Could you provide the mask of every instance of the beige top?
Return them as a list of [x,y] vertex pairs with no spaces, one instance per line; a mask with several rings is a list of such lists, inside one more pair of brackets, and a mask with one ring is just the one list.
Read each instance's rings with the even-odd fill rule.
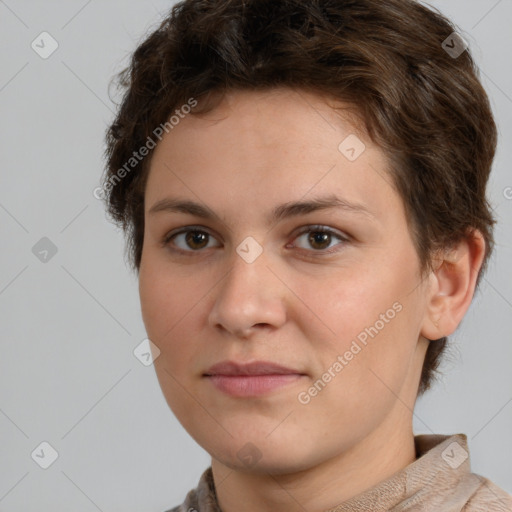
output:
[[[512,496],[485,478],[471,472],[467,436],[463,434],[450,435],[415,435],[416,461],[375,486],[325,512],[408,512],[412,511],[437,512],[512,512]],[[217,504],[211,466],[202,474],[197,488],[189,492],[183,504],[166,512],[222,512]]]

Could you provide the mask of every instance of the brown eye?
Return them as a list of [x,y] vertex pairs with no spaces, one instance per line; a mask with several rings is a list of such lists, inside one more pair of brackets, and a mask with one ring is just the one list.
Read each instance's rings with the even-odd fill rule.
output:
[[214,247],[214,246],[208,244],[215,239],[207,232],[203,230],[188,228],[190,229],[184,229],[179,232],[169,235],[164,239],[163,246],[170,246],[171,249],[184,252],[198,252],[205,248]]
[[[329,253],[337,251],[336,246],[340,246],[349,241],[347,237],[328,228],[321,226],[311,226],[304,230],[297,236],[296,240],[305,239],[305,246],[298,245],[299,248],[310,250],[314,248],[314,252],[322,252]],[[336,238],[341,242],[333,245],[332,244]]]
[[310,243],[313,248],[322,250],[327,248],[330,244],[331,239],[331,235],[328,233],[315,231],[310,233],[308,239],[308,243]]
[[188,246],[193,249],[200,249],[204,248],[207,244],[209,235],[207,233],[196,231],[188,231],[185,237],[185,241]]

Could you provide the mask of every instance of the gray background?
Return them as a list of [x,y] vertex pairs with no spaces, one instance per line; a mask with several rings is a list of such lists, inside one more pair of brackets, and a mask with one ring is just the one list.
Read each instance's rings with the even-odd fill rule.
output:
[[[128,56],[147,31],[153,29],[172,3],[167,1],[75,0],[62,1],[0,0],[1,73],[0,78],[0,174],[0,228],[2,247],[0,254],[0,511],[162,511],[181,502],[209,463],[209,456],[186,434],[166,405],[152,366],[145,367],[132,352],[146,336],[139,309],[137,282],[124,263],[123,235],[105,219],[102,203],[92,196],[102,173],[103,135],[115,109],[107,94],[110,77],[127,63]],[[473,470],[512,493],[512,371],[512,326],[511,231],[512,187],[510,138],[512,134],[511,0],[455,0],[431,2],[454,20],[466,37],[481,69],[484,86],[489,92],[500,130],[500,143],[489,193],[498,218],[497,250],[481,289],[456,336],[452,337],[452,349],[443,366],[445,378],[418,403],[415,415],[415,433],[467,433]],[[42,31],[48,31],[60,46],[48,59],[42,59],[30,46]],[[45,440],[58,451],[58,459],[44,471],[30,455]],[[47,236],[58,250],[45,264],[32,253],[33,246]]]

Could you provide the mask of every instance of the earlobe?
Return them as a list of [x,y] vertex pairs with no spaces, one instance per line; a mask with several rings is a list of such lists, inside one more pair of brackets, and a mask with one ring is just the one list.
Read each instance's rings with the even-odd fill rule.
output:
[[421,334],[428,339],[435,340],[451,334],[455,331],[470,306],[475,290],[478,276],[485,254],[485,241],[481,233],[477,230],[472,230],[467,237],[455,246],[440,253],[436,261],[436,265],[430,276],[430,285],[428,293],[427,310],[422,328]]

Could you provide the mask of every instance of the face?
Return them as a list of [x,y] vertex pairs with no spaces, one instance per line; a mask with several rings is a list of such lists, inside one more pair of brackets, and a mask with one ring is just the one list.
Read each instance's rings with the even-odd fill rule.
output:
[[332,106],[342,107],[312,93],[279,89],[263,92],[232,92],[207,116],[187,115],[161,140],[153,155],[145,195],[145,233],[139,279],[142,313],[148,336],[161,352],[154,364],[162,391],[172,411],[191,436],[219,462],[227,466],[280,473],[303,470],[359,445],[365,438],[389,435],[410,423],[425,347],[421,334],[426,308],[426,290],[401,198],[391,185],[385,155]]

